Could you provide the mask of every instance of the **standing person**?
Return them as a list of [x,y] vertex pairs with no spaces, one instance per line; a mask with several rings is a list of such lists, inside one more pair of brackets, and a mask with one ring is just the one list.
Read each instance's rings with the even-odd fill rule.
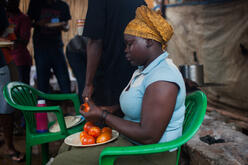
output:
[[[172,141],[178,138],[182,135],[184,117],[185,113],[185,102],[186,94],[184,80],[178,68],[171,64],[167,59],[168,54],[165,50],[168,42],[173,34],[173,28],[161,15],[145,6],[142,6],[137,9],[135,18],[125,27],[124,35],[126,46],[126,57],[131,64],[138,67],[134,73],[130,81],[123,90],[120,96],[120,109],[114,108],[118,106],[111,107],[107,106],[103,107],[97,106],[89,99],[90,110],[88,112],[80,111],[87,121],[94,122],[101,121],[120,133],[120,135],[117,140],[95,147],[84,148],[67,146],[64,144],[60,149],[61,153],[54,159],[53,165],[63,165],[67,164],[80,165],[87,165],[85,164],[96,165],[99,163],[99,156],[103,149],[110,146],[130,146],[168,142]],[[177,156],[177,152],[175,149],[169,151],[152,154],[119,156],[113,164],[124,165],[135,165],[139,164],[144,165],[172,165],[176,164]],[[124,113],[124,117],[120,118],[112,113],[116,110],[120,110]],[[90,138],[90,136],[86,133],[80,138]]]
[[20,0],[8,0],[7,5],[7,12],[9,20],[10,21],[8,22],[14,26],[14,32],[16,36],[15,44],[13,49],[11,50],[11,54],[14,58],[14,60],[18,70],[19,80],[27,84],[29,84],[30,78],[30,70],[32,63],[32,58],[27,48],[28,43],[30,38],[31,24],[29,17],[25,15],[20,11],[19,6]]
[[[16,150],[13,144],[13,115],[14,109],[10,107],[4,99],[3,94],[3,88],[6,83],[10,82],[10,75],[8,67],[5,62],[5,58],[0,48],[0,108],[0,116],[1,126],[3,126],[4,139],[7,147],[6,153],[12,160],[17,161],[19,162],[23,160],[24,156],[23,154]],[[8,26],[8,22],[5,11],[5,10],[0,2],[0,36],[1,36]]]
[[[124,29],[130,20],[134,18],[136,8],[140,6],[145,4],[144,0],[90,0],[88,3],[88,8],[84,30],[83,35],[88,38],[87,49],[87,64],[85,86],[83,93],[83,97],[91,97],[94,91],[94,87],[96,88],[95,93],[95,99],[96,103],[104,105],[111,105],[119,103],[119,96],[122,90],[129,80],[134,69],[128,62],[125,58],[124,48],[125,49],[123,34]],[[96,83],[94,86],[94,78]],[[97,71],[98,75],[95,75]]]
[[[11,49],[14,47],[2,47],[1,50],[4,56],[6,64],[8,65],[9,71],[10,73],[11,81],[18,81],[19,79],[18,74],[18,70],[16,65],[14,61],[14,59],[11,53]],[[16,40],[16,36],[14,32],[14,26],[11,24],[9,24],[7,28],[4,30],[0,36],[1,40],[4,40],[14,42]],[[1,0],[1,3],[4,8],[6,8],[3,10],[6,10],[7,2],[5,0]]]
[[70,41],[66,47],[66,56],[71,67],[74,75],[76,77],[77,83],[78,92],[81,104],[83,101],[82,94],[85,83],[86,65],[87,62],[86,57],[86,46],[87,40],[86,38],[82,36],[80,29],[78,27],[78,34],[73,38]]
[[44,92],[49,92],[49,85],[50,71],[52,68],[57,79],[62,93],[70,93],[70,82],[68,70],[63,50],[62,31],[67,32],[69,29],[68,22],[71,18],[69,7],[64,1],[60,0],[47,0],[43,1],[38,1],[38,6],[34,1],[30,1],[28,12],[29,17],[30,17],[34,27],[33,39],[34,51],[34,55],[36,66],[37,73],[38,89]]

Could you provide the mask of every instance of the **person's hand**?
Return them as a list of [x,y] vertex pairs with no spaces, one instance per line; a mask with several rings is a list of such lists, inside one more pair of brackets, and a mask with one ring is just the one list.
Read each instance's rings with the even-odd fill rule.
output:
[[97,122],[101,121],[102,111],[98,106],[97,106],[89,99],[87,102],[90,108],[91,109],[87,112],[82,111],[84,110],[80,110],[80,113],[84,116],[87,121]]
[[62,30],[66,32],[69,31],[69,26],[68,22],[64,22],[63,27],[62,25]]
[[88,100],[89,98],[90,100],[93,93],[94,89],[93,85],[89,85],[85,86],[85,87],[82,94],[82,98],[86,98],[87,96]]
[[52,23],[48,24],[50,23],[45,24],[46,27],[50,29],[58,30],[62,31],[60,30],[67,31],[69,30],[69,26],[68,23],[63,21],[64,22],[53,23],[55,24]]
[[119,111],[119,106],[118,105],[114,105],[112,106],[99,106],[99,107],[101,110],[105,110],[109,112],[109,113],[113,113],[117,111],[118,109]]

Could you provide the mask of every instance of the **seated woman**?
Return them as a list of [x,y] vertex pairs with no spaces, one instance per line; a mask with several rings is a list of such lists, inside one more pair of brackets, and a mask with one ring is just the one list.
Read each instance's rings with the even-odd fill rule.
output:
[[[144,6],[137,8],[135,19],[128,24],[124,32],[124,36],[126,43],[126,56],[131,64],[138,66],[126,88],[122,92],[120,98],[120,106],[104,107],[97,106],[89,99],[90,111],[88,112],[81,111],[82,115],[89,121],[96,122],[102,121],[110,127],[116,130],[121,134],[116,141],[95,147],[81,148],[73,148],[69,151],[64,143],[60,150],[60,154],[55,159],[53,164],[87,164],[94,165],[98,164],[99,156],[101,152],[105,147],[112,146],[125,146],[160,143],[173,140],[181,136],[185,110],[185,100],[186,94],[184,81],[178,69],[166,60],[168,54],[165,50],[166,44],[173,34],[173,28],[161,15]],[[177,151],[169,151],[164,153],[148,155],[130,156],[117,158],[116,164],[168,164],[175,164]],[[113,113],[119,109],[123,112],[124,118],[117,117]]]

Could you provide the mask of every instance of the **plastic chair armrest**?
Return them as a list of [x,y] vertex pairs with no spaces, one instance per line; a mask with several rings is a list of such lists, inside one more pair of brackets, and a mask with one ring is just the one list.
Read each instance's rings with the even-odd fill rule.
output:
[[133,146],[115,147],[108,147],[103,150],[100,155],[99,164],[108,164],[109,162],[109,161],[108,157],[112,157],[112,159],[116,159],[118,156],[137,155],[150,154],[168,151],[179,147],[187,141],[185,139],[185,141],[181,139],[183,137],[181,137],[177,139],[169,142],[163,143],[153,144],[145,145]]
[[76,115],[80,115],[79,111],[80,105],[80,103],[78,95],[74,93],[70,94],[43,94],[42,97],[46,98],[44,99],[53,100],[71,100],[73,102],[76,113]]
[[[61,106],[52,106],[40,107],[28,106],[18,105],[18,109],[25,112],[31,112],[35,113],[44,112],[51,112],[55,113],[56,116],[59,124],[60,128],[62,134],[67,134],[66,126],[65,123],[63,113],[61,108],[59,107]],[[17,108],[16,106],[13,107]]]
[[65,122],[63,114],[61,109],[60,108],[59,106],[60,111],[53,112],[56,114],[57,119],[60,129],[61,134],[68,134]]
[[55,113],[55,114],[57,118],[60,129],[61,134],[67,134],[67,131],[65,122],[62,110],[60,107],[61,106],[48,106],[44,107],[31,107],[37,110],[33,111],[34,112],[51,112]]
[[[27,107],[23,110],[26,111],[30,111],[35,113],[44,112],[51,112],[55,113],[56,116],[60,127],[60,130],[61,134],[67,134],[66,125],[64,119],[63,113],[61,108],[59,107],[61,106],[53,106],[39,107],[24,106],[22,107]],[[28,107],[31,109],[27,110]]]
[[69,93],[71,94],[44,94],[41,96],[49,100],[71,100],[76,98],[74,97],[78,97],[78,95],[74,93]]
[[14,107],[22,111],[28,111],[37,113],[40,112],[62,112],[61,108],[58,106],[50,106],[42,107],[28,106],[18,105],[18,107],[15,105]]

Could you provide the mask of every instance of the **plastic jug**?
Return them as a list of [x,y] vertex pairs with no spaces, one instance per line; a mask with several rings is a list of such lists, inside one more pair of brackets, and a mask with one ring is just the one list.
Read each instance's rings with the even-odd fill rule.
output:
[[[39,134],[40,133],[48,132],[48,119],[47,114],[46,112],[42,113],[44,112],[40,113],[35,113],[36,125],[36,130]],[[46,104],[45,100],[38,100],[37,107],[45,107],[46,105]]]

